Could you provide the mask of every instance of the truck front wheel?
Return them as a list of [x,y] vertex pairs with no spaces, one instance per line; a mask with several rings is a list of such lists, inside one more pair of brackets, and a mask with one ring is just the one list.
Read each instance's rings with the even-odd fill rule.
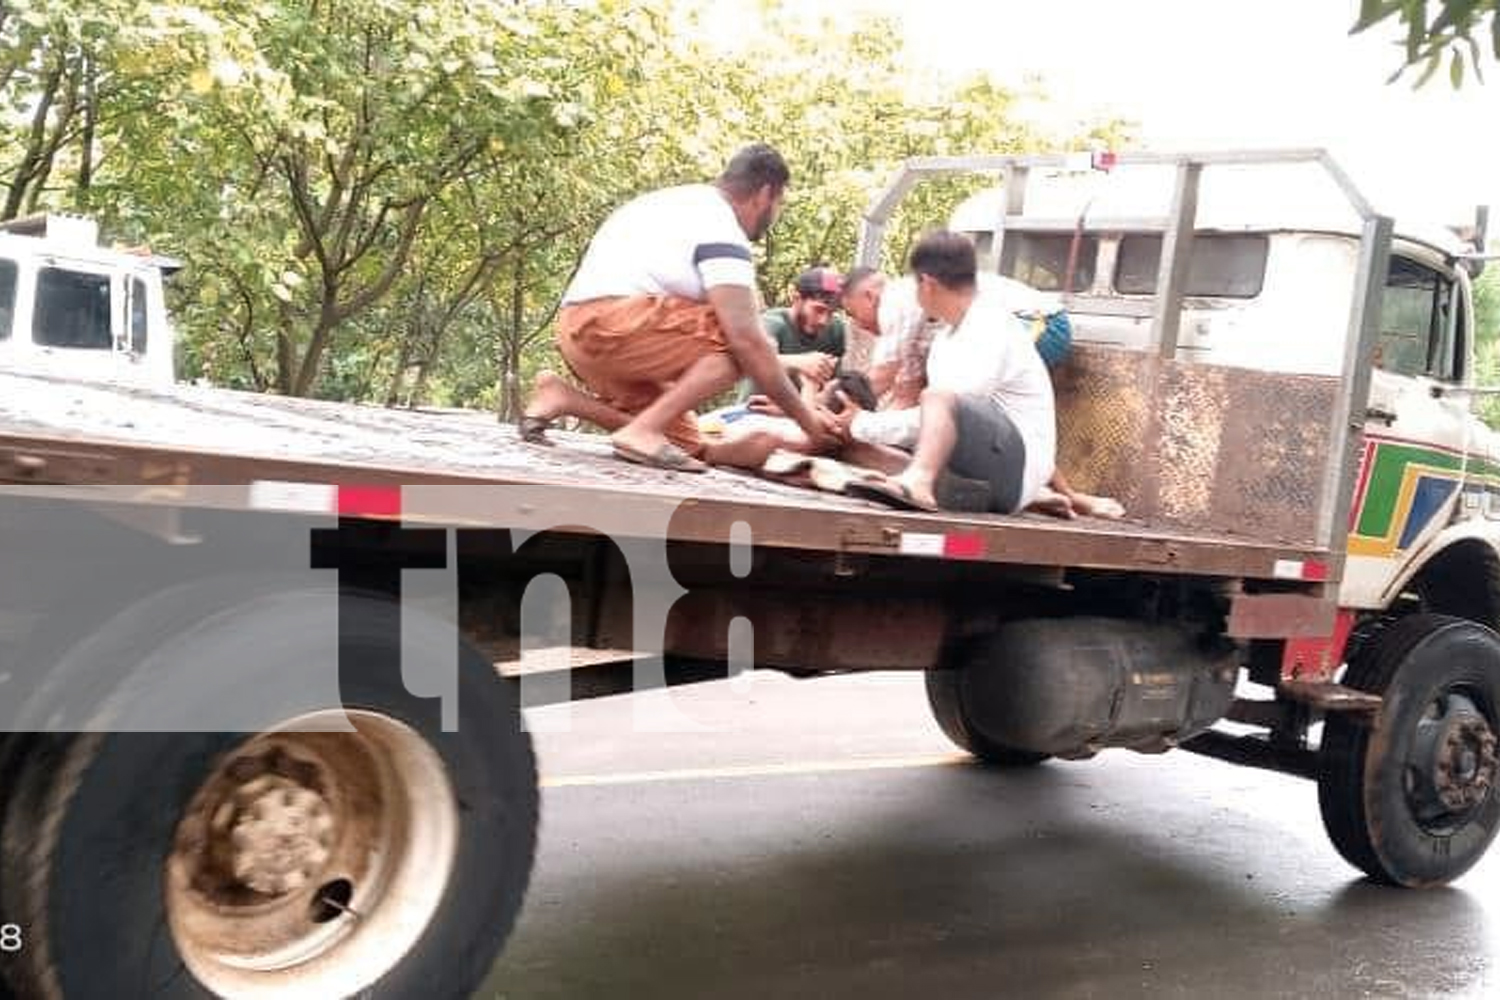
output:
[[[521,906],[533,859],[538,807],[534,760],[513,687],[467,646],[459,660],[457,728],[442,726],[435,702],[411,696],[397,671],[345,671],[340,708],[295,713],[255,733],[114,731],[45,738],[8,810],[4,848],[7,916],[28,928],[19,995],[45,997],[322,998],[358,995],[465,996],[478,986],[505,941]],[[294,594],[251,604],[169,641],[170,658],[148,653],[143,662],[168,671],[140,688],[145,693],[170,689],[201,656],[234,657],[225,645],[256,643],[267,660],[307,664],[325,644],[326,617],[306,612]],[[390,635],[382,620],[400,609],[374,598],[343,605],[342,657],[381,659]],[[432,641],[458,642],[452,631],[434,627]]]
[[1500,736],[1500,635],[1477,623],[1440,615],[1416,614],[1396,622],[1350,658],[1344,684],[1383,696],[1383,706],[1373,719],[1335,712],[1328,718],[1322,743],[1318,798],[1327,832],[1342,856],[1377,881],[1408,887],[1438,886],[1459,877],[1480,859],[1500,828],[1500,767],[1497,763],[1497,740]]

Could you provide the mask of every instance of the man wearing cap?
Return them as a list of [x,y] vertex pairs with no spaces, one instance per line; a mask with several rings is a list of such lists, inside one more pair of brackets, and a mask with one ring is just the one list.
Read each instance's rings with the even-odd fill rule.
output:
[[578,417],[608,429],[616,457],[674,471],[702,472],[708,464],[758,466],[776,445],[775,439],[712,445],[702,441],[693,409],[733,386],[742,375],[752,378],[815,443],[832,442],[832,414],[807,405],[786,376],[757,313],[754,294],[755,272],[750,243],[763,237],[779,213],[791,171],[772,147],[757,143],[738,151],[714,183],[686,185],[645,193],[615,210],[596,233],[563,299],[557,322],[558,351],[588,391],[581,391],[550,372],[540,374],[519,428],[523,439],[546,444],[545,430],[560,416]]
[[[785,363],[787,358],[812,353],[826,355],[836,361],[845,354],[847,331],[845,321],[837,312],[842,282],[841,275],[829,268],[815,267],[805,271],[798,277],[790,306],[767,310],[763,315],[763,321]],[[824,381],[833,374],[830,369],[820,380]]]
[[[811,381],[813,390],[819,388],[833,377],[845,352],[847,329],[844,319],[836,313],[843,276],[831,269],[815,266],[803,272],[795,282],[790,306],[767,309],[762,314],[762,322],[775,347],[784,369]],[[753,380],[746,378],[739,384],[736,398],[737,404],[746,404],[757,390]]]

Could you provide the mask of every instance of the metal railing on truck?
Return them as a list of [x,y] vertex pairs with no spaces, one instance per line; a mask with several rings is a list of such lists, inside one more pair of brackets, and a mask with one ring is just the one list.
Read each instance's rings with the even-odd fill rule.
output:
[[[1129,220],[1128,228],[1161,231],[1162,251],[1153,301],[1151,351],[1095,351],[1078,372],[1059,371],[1059,391],[1116,393],[1104,412],[1070,415],[1088,426],[1059,426],[1059,458],[1091,449],[1082,432],[1116,429],[1133,415],[1144,418],[1134,448],[1116,443],[1104,473],[1086,468],[1080,485],[1112,487],[1127,494],[1126,507],[1157,526],[1256,534],[1327,550],[1333,580],[1341,574],[1350,508],[1358,469],[1358,446],[1370,385],[1370,371],[1393,230],[1392,219],[1378,213],[1331,156],[1321,148],[1197,153],[1122,153],[1084,159],[1101,168],[1175,167],[1175,187],[1168,216],[1153,220]],[[1200,181],[1205,168],[1298,165],[1322,168],[1359,221],[1358,268],[1344,336],[1342,376],[1294,376],[1176,360],[1178,335],[1196,224]],[[907,160],[886,189],[871,202],[862,222],[856,263],[878,267],[887,224],[901,199],[924,178],[970,173],[999,173],[1004,191],[1004,213],[996,221],[992,256],[999,270],[1005,231],[1024,221],[1028,182],[1035,171],[1076,168],[1080,154],[921,157]],[[1203,458],[1205,436],[1215,437],[1213,469],[1181,458]],[[1198,476],[1215,475],[1207,504]],[[1251,455],[1223,455],[1221,444],[1250,450]]]

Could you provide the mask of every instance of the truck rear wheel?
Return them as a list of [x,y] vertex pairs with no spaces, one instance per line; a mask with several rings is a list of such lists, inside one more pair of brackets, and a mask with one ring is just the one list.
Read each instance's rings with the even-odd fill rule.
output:
[[942,731],[956,745],[987,765],[998,767],[1030,767],[1046,761],[1051,755],[1012,748],[986,736],[977,723],[966,693],[967,668],[931,669],[926,672],[926,692],[933,717]]
[[1500,828],[1500,798],[1496,743],[1500,733],[1500,635],[1474,622],[1439,615],[1417,614],[1396,622],[1351,657],[1344,684],[1383,696],[1384,704],[1373,720],[1336,712],[1328,717],[1322,744],[1319,801],[1326,830],[1342,857],[1377,881],[1407,887],[1438,886],[1459,877],[1481,858]]
[[[6,916],[28,929],[18,994],[43,997],[337,997],[358,994],[464,996],[479,985],[512,929],[522,902],[533,860],[538,806],[534,760],[513,687],[467,646],[459,658],[457,729],[444,730],[436,702],[413,697],[393,672],[346,671],[342,679],[343,710],[296,714],[258,733],[112,732],[50,737],[27,764],[5,826]],[[327,619],[301,612],[296,595],[282,595],[206,625],[172,646],[173,663],[193,664],[193,649],[260,636],[280,656],[322,648]],[[375,624],[395,606],[369,598],[339,623],[345,655],[381,657],[389,632]]]

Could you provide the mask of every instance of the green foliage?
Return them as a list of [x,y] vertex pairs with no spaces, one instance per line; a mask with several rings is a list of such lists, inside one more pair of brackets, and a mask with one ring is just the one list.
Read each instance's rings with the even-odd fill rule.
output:
[[[1476,333],[1476,371],[1474,380],[1477,385],[1487,387],[1500,386],[1500,267],[1492,260],[1473,286],[1474,326]],[[1500,429],[1500,397],[1481,398],[1475,408],[1492,428]]]
[[[796,272],[811,263],[850,264],[861,213],[904,156],[966,151],[1007,151],[1120,138],[1112,122],[1093,135],[1041,136],[1016,123],[1011,94],[987,80],[914,79],[901,60],[900,31],[880,20],[806,27],[768,4],[766,39],[731,53],[705,48],[673,0],[203,0],[33,0],[21,10],[0,1],[0,218],[47,208],[91,212],[117,239],[145,243],[188,262],[171,286],[184,376],[242,388],[392,403],[490,406],[511,415],[536,369],[556,362],[550,333],[557,302],[596,227],[610,210],[643,189],[711,178],[737,146],[759,139],[778,145],[795,172],[786,210],[762,249],[762,293],[780,302]],[[972,185],[944,183],[919,188],[891,229],[895,265],[908,237],[941,221]]]
[[1422,0],[1361,0],[1360,16],[1350,33],[1364,32],[1395,17],[1404,28],[1403,63],[1391,77],[1392,83],[1406,72],[1421,67],[1415,85],[1420,88],[1435,76],[1446,59],[1449,69],[1448,77],[1455,89],[1463,87],[1467,65],[1478,81],[1483,82],[1483,51],[1487,47],[1493,59],[1500,59],[1500,0],[1440,0],[1435,4]]

